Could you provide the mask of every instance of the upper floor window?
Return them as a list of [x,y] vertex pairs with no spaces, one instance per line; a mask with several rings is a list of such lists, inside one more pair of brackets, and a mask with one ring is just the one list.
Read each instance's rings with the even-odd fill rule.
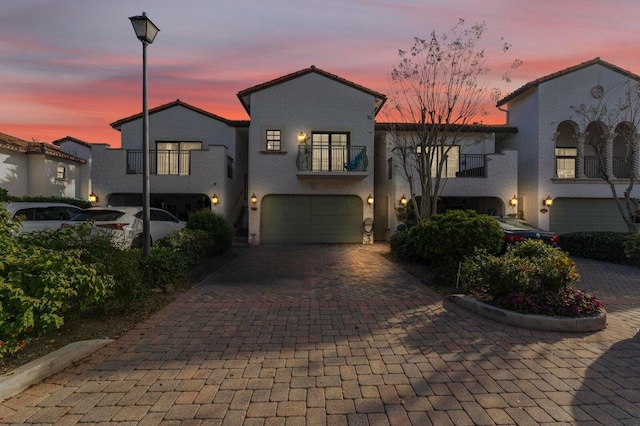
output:
[[56,179],[59,180],[64,180],[66,177],[66,169],[64,166],[58,165],[57,168],[56,175]]
[[266,151],[281,151],[281,130],[266,130]]
[[198,150],[202,148],[202,142],[157,142],[156,146],[157,150],[156,157],[158,175],[190,175],[190,162],[191,150]]
[[556,174],[558,178],[575,178],[576,161],[577,153],[577,148],[568,147],[564,148],[558,147],[560,148],[555,148],[556,164]]

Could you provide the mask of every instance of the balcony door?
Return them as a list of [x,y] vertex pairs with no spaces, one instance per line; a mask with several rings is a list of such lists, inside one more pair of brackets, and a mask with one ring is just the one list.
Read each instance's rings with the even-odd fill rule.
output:
[[312,134],[312,171],[340,171],[344,170],[344,164],[349,161],[349,154],[348,150],[349,142],[349,133],[337,133],[329,132],[325,133],[320,132]]
[[156,156],[157,166],[157,175],[190,175],[190,150],[198,150],[202,148],[202,142],[157,142],[156,146],[157,150]]

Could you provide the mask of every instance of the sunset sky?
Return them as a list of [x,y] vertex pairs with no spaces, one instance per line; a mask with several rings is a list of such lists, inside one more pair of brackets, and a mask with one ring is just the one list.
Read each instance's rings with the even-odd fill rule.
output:
[[[313,65],[381,93],[389,93],[388,73],[398,61],[397,50],[410,48],[414,37],[428,37],[431,31],[446,32],[462,17],[469,23],[486,21],[488,30],[482,43],[494,70],[502,72],[516,57],[524,62],[509,84],[502,83],[497,72],[490,85],[501,87],[503,96],[536,78],[597,57],[635,73],[640,73],[640,3],[636,0],[398,0],[25,0],[13,1],[3,0],[0,5],[0,131],[26,140],[50,141],[69,135],[88,142],[100,142],[118,146],[120,134],[108,124],[141,111],[142,48],[128,18],[145,12],[161,31],[148,50],[149,108],[178,99],[228,119],[249,119],[235,95],[241,90]],[[513,46],[507,55],[499,51],[501,37]],[[502,113],[492,115],[492,124],[505,122]]]

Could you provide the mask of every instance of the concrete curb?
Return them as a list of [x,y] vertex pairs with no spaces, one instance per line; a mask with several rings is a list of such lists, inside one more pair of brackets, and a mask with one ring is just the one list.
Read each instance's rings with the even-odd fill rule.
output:
[[112,342],[112,339],[98,339],[96,340],[87,340],[75,342],[28,363],[5,375],[0,378],[0,402],[5,400],[21,392],[31,386],[67,367],[73,363],[89,355]]
[[592,332],[601,330],[606,327],[606,312],[603,312],[597,316],[591,317],[570,318],[566,317],[556,317],[541,315],[526,315],[503,309],[484,303],[465,295],[451,294],[444,298],[477,314],[501,323],[532,330],[567,332]]

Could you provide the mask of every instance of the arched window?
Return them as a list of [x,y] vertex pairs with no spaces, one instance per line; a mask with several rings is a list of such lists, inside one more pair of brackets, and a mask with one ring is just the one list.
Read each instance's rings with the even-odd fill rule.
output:
[[577,126],[572,121],[564,121],[558,124],[555,142],[556,172],[556,176],[559,178],[576,178],[576,163],[577,151],[576,130]]

